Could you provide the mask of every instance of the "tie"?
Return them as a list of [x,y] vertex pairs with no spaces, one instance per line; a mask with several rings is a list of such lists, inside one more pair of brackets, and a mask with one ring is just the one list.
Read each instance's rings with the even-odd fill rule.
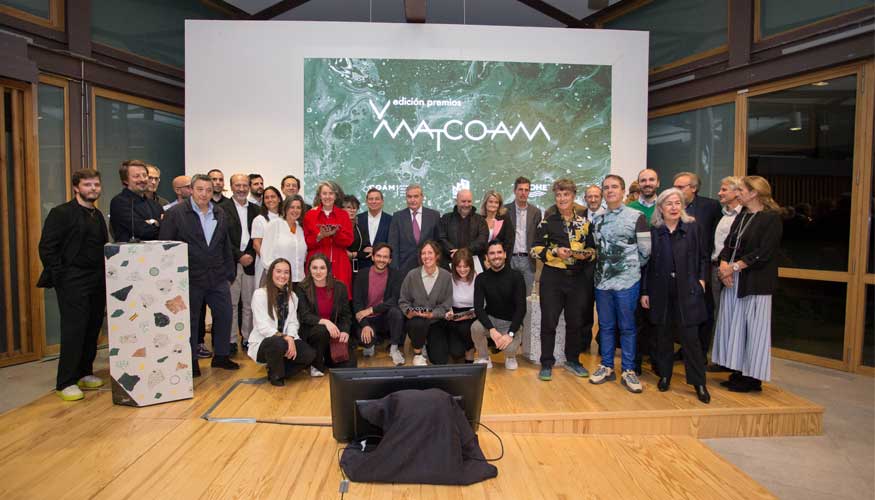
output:
[[413,235],[416,242],[419,243],[421,235],[421,229],[419,224],[416,218],[418,211],[412,212],[412,217]]

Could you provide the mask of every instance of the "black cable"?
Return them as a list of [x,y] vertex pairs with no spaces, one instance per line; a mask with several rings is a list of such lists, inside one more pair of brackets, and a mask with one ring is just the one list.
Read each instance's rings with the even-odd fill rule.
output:
[[498,439],[501,449],[500,455],[496,458],[486,458],[482,459],[471,457],[472,460],[484,461],[487,462],[498,461],[502,459],[504,455],[504,449],[503,442],[499,435],[494,431],[490,428],[481,422],[480,421],[478,425],[486,429],[491,433]]

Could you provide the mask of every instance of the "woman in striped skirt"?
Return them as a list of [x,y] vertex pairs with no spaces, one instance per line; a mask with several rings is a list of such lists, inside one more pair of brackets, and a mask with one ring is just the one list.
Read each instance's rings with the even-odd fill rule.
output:
[[721,383],[734,392],[762,391],[762,381],[770,381],[772,295],[777,284],[778,256],[782,230],[782,221],[777,203],[772,199],[770,184],[761,176],[747,176],[740,180],[738,198],[743,206],[742,212],[736,216],[719,257],[720,264],[718,274],[723,285],[716,333],[712,355],[713,362],[734,370],[728,382]]

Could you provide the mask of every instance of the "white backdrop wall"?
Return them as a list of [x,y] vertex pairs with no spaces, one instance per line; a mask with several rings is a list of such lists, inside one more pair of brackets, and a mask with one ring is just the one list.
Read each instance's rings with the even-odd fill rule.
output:
[[226,186],[231,172],[260,172],[268,185],[278,186],[282,176],[292,173],[303,180],[304,58],[339,58],[447,59],[606,65],[612,66],[611,171],[631,181],[646,164],[648,57],[648,36],[647,32],[478,26],[271,21],[186,21],[185,36],[186,91],[185,120],[186,173],[191,174],[218,168],[226,174]]

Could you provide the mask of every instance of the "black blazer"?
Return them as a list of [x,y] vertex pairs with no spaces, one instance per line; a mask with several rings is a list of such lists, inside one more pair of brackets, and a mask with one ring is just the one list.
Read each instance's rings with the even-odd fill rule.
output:
[[676,229],[680,237],[673,242],[666,226],[651,227],[652,252],[645,270],[642,282],[641,295],[648,295],[650,301],[649,318],[652,323],[658,325],[665,324],[670,318],[669,307],[678,307],[670,302],[668,285],[671,281],[670,276],[674,265],[681,321],[684,326],[697,326],[707,319],[704,290],[699,281],[711,279],[708,274],[709,254],[706,250],[704,236],[696,223],[686,224],[680,221]]
[[[302,339],[306,340],[312,330],[319,322],[322,319],[318,311],[318,304],[315,297],[315,290],[303,287],[299,287],[296,291],[299,300],[297,312],[299,321],[301,325],[301,335]],[[335,280],[333,294],[334,301],[331,320],[339,329],[342,332],[350,332],[352,316],[349,303],[347,290],[344,284],[340,280]],[[313,293],[312,301],[310,296],[311,292]]]
[[[383,314],[392,308],[398,306],[398,300],[400,293],[401,283],[403,278],[398,271],[391,269],[387,269],[388,274],[386,287],[384,291],[382,302],[374,306],[374,314],[378,315]],[[355,279],[353,290],[353,315],[367,308],[370,271],[360,271]],[[365,317],[359,322],[362,327],[367,326],[372,318]]]
[[[242,228],[236,208],[236,202],[230,198],[231,203],[222,203],[218,205],[226,210],[228,221],[228,231],[232,246],[232,252],[235,263],[245,254],[252,256],[253,263],[243,268],[246,275],[253,276],[255,270],[254,265],[254,261],[256,254],[252,243],[251,236],[244,251],[239,251],[242,235]],[[247,226],[250,236],[251,234],[253,220],[260,214],[260,207],[251,202],[247,202]]]
[[693,200],[686,208],[687,214],[695,218],[701,230],[702,236],[705,241],[709,256],[714,252],[714,236],[717,225],[722,217],[722,208],[719,202],[713,199],[696,195]]
[[[738,298],[750,295],[772,295],[777,285],[778,277],[778,256],[783,228],[781,216],[777,210],[761,210],[751,220],[751,213],[743,208],[734,220],[719,258],[721,262],[730,262],[734,247],[738,245],[734,261],[743,261],[748,267],[740,272],[738,283]],[[738,235],[743,220],[747,227],[739,240]]]
[[236,276],[236,263],[233,257],[232,244],[228,234],[227,212],[214,204],[213,211],[217,224],[212,239],[207,244],[199,216],[193,209],[190,201],[187,200],[172,207],[166,214],[161,226],[160,239],[183,242],[188,245],[189,269],[189,278],[191,285],[207,289],[216,287],[224,281],[230,283],[234,281]]
[[420,244],[428,240],[439,241],[438,230],[440,215],[437,211],[422,206],[421,225],[421,236],[419,242],[414,239],[410,208],[401,209],[393,214],[389,230],[389,243],[393,249],[393,259],[391,264],[392,268],[400,270],[402,276],[406,276],[407,272],[418,266],[418,251]]
[[[388,243],[389,239],[389,230],[392,220],[392,216],[384,212],[381,215],[376,236],[372,242],[371,240],[368,227],[368,210],[357,215],[356,220],[356,224],[361,231],[363,243],[364,247],[372,247],[379,243]],[[372,259],[368,258],[359,258],[358,265],[359,270],[366,269],[370,267],[373,263]]]
[[[516,234],[515,225],[508,213],[503,214],[495,219],[504,221],[498,234],[493,237],[492,239],[500,241],[509,259],[512,254],[513,248],[515,244],[515,240]],[[488,230],[488,223],[487,226],[487,237],[489,233]]]
[[[122,243],[127,242],[133,237],[144,241],[155,240],[159,239],[160,224],[164,210],[156,201],[139,196],[126,187],[110,201],[110,223],[114,241]],[[152,219],[159,221],[159,225],[148,224],[144,221]]]
[[[439,243],[443,251],[443,267],[449,268],[451,250],[460,248],[459,230],[463,219],[455,206],[453,211],[441,216],[438,228]],[[473,256],[479,257],[485,253],[489,231],[485,219],[472,208],[466,237],[467,242],[466,246]]]
[[[79,253],[83,239],[82,230],[86,221],[82,218],[86,216],[75,199],[57,206],[51,209],[44,223],[39,244],[39,255],[44,268],[37,282],[37,286],[43,288],[51,288],[56,286],[63,277],[63,272],[73,261]],[[100,218],[104,244],[109,241],[107,228],[102,214],[98,209],[96,215]]]

